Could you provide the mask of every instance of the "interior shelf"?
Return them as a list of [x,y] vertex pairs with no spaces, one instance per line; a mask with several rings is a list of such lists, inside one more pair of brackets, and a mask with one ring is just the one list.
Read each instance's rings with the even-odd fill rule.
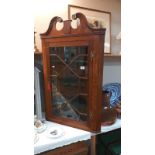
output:
[[121,57],[121,54],[108,53],[104,53],[104,57]]
[[34,52],[35,55],[42,55],[42,52]]

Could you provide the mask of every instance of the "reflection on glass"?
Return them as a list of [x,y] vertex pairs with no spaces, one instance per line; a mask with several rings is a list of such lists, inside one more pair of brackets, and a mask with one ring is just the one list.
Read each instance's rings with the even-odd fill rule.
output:
[[87,121],[87,117],[88,103],[87,105],[88,99],[88,47],[86,46],[77,46],[73,47],[71,46],[69,47],[51,47],[49,48],[50,58],[50,64],[51,68],[50,70],[52,90],[52,112],[54,115],[72,119],[82,121]]

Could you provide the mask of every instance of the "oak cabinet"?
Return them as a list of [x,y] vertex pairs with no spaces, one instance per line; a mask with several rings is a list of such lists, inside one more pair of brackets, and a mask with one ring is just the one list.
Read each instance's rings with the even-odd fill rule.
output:
[[[77,13],[72,16],[74,21],[78,19],[80,23],[76,29],[72,28],[71,24],[72,20],[63,21],[63,19],[59,17],[54,17],[51,21],[48,29],[46,33],[41,34],[42,45],[43,61],[44,74],[45,86],[45,103],[46,119],[52,121],[63,124],[90,131],[95,132],[100,131],[101,125],[102,101],[102,85],[103,69],[104,47],[105,29],[97,29],[89,27],[86,17],[82,13]],[[57,30],[57,23],[63,23],[63,27],[61,30]]]

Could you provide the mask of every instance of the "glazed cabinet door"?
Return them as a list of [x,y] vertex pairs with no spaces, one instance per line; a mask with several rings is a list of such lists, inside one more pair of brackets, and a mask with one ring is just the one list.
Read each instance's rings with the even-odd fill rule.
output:
[[80,45],[82,46],[65,46],[49,47],[49,80],[51,88],[50,99],[51,97],[50,103],[51,101],[51,114],[54,116],[58,117],[65,118],[82,122],[87,122],[88,120],[88,102],[89,98],[88,89],[89,81],[88,83],[89,75],[89,57],[88,46],[84,45]]

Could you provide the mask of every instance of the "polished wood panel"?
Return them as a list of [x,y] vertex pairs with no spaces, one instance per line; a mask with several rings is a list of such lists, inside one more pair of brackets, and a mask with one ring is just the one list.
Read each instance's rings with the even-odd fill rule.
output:
[[88,145],[84,142],[79,142],[77,143],[76,143],[62,147],[46,152],[39,154],[40,155],[88,155]]

